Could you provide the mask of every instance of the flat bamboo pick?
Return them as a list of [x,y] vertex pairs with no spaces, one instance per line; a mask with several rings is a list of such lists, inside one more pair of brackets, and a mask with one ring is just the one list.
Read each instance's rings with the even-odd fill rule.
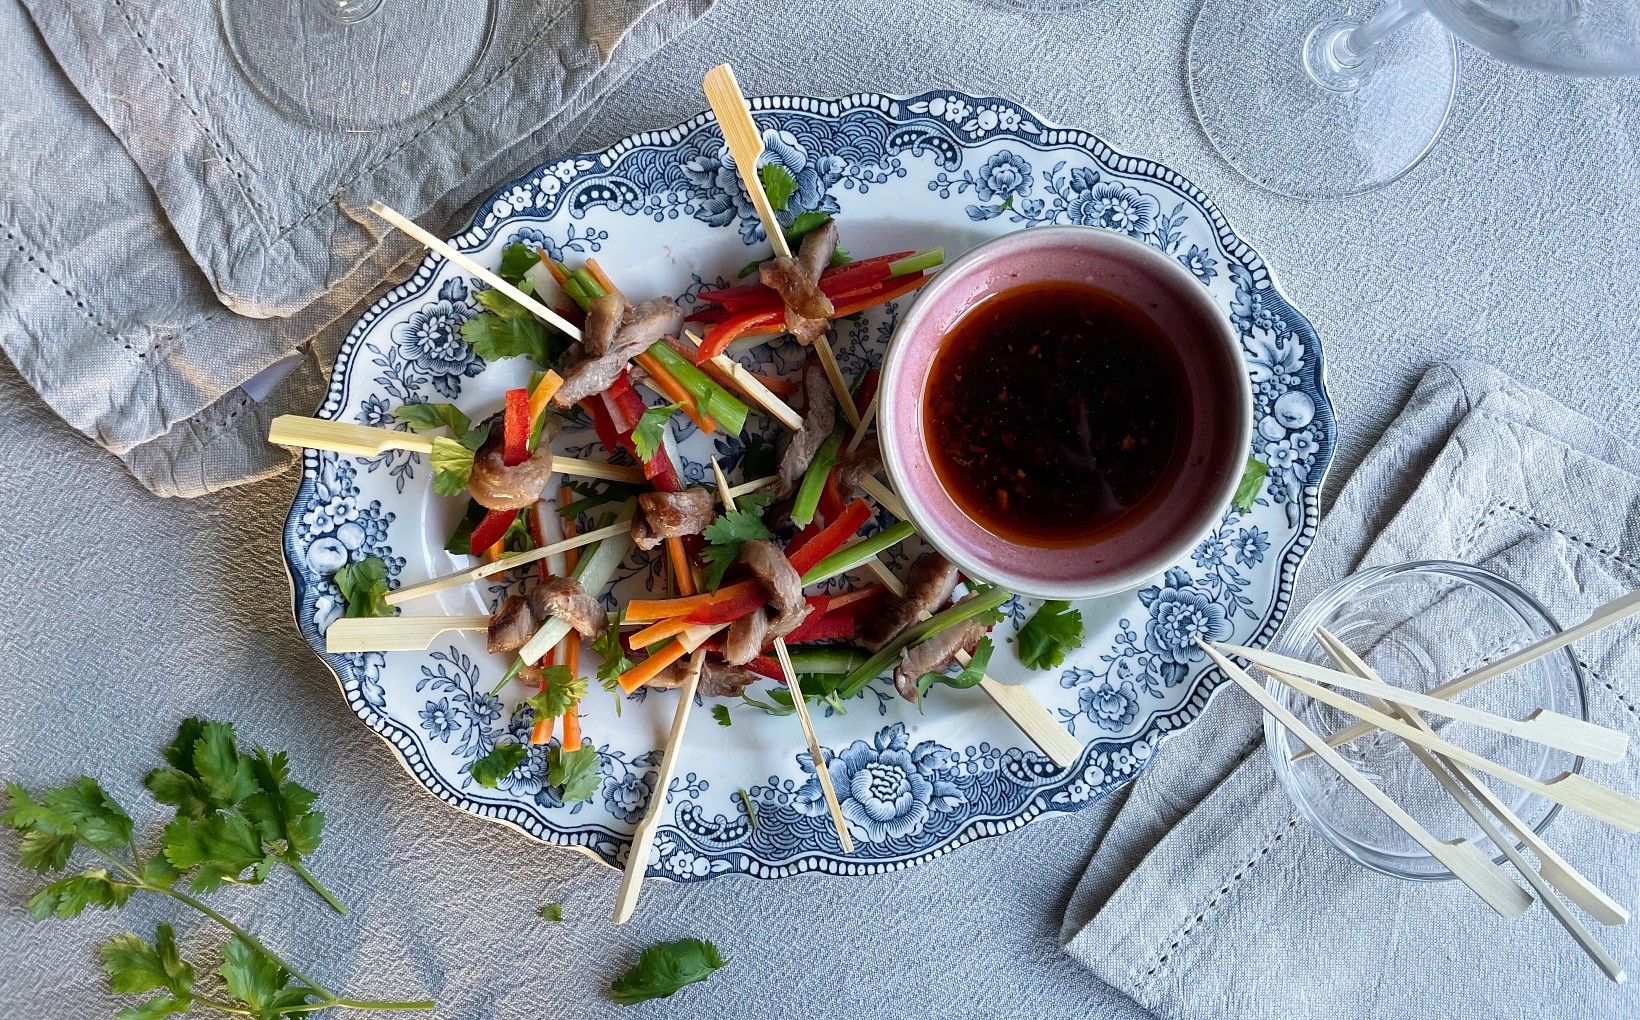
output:
[[[433,448],[433,438],[422,434],[295,415],[280,415],[270,422],[269,441],[277,445],[325,450],[351,456],[372,457],[389,450],[400,450],[429,455]],[[641,485],[645,476],[640,468],[616,465],[581,458],[551,455],[551,470],[560,474]]]
[[398,605],[409,600],[452,589],[513,568],[533,563],[545,558],[629,532],[631,513],[627,512],[610,525],[589,531],[528,551],[505,556],[493,561],[389,592],[384,599],[390,605]]
[[652,788],[651,799],[643,819],[635,830],[614,906],[613,922],[618,925],[626,923],[632,916],[641,892],[642,881],[647,868],[649,852],[663,815],[667,789],[674,774],[684,732],[704,664],[705,654],[697,652],[691,660],[688,676],[679,690],[679,699],[669,735],[663,749],[655,784]]
[[490,618],[486,615],[459,615],[442,617],[343,618],[334,621],[326,631],[326,651],[332,653],[345,653],[371,651],[411,651],[427,649],[440,634],[451,631],[486,631]]
[[573,339],[581,340],[581,330],[562,316],[484,267],[445,241],[432,234],[395,210],[380,202],[372,202],[369,206],[370,211],[398,228],[431,250],[441,255],[504,294]]
[[[757,404],[788,428],[794,431],[803,428],[803,418],[798,413],[764,385],[762,381],[726,354],[718,354],[706,362],[717,369],[733,382],[743,395]],[[682,335],[698,348],[702,342],[700,337],[686,329]]]
[[[792,253],[758,175],[758,161],[764,150],[762,138],[730,65],[722,64],[708,71],[703,82],[703,87],[734,160],[738,172],[777,256],[790,258]],[[823,334],[813,345],[851,428],[859,428],[860,417],[828,339]]]
[[[1567,773],[1547,782],[1540,782],[1442,739],[1426,735],[1415,728],[1311,681],[1268,667],[1260,667],[1272,677],[1315,700],[1366,721],[1374,726],[1525,790],[1546,798],[1587,816],[1630,832],[1640,832],[1640,801],[1573,773]],[[1215,649],[1211,653],[1217,661],[1224,657]]]
[[1441,842],[1386,794],[1368,780],[1257,682],[1214,648],[1198,639],[1198,644],[1226,675],[1298,739],[1315,750],[1341,777],[1448,869],[1479,897],[1503,917],[1519,916],[1515,908],[1521,890],[1488,858],[1469,841]]
[[866,476],[859,480],[858,485],[868,495],[897,518],[901,520],[910,520],[909,514],[904,504],[895,492],[882,483],[874,476]]
[[852,454],[857,451],[879,412],[880,393],[874,394],[865,411],[861,416],[860,423],[856,428],[846,448],[847,453]]
[[903,597],[906,593],[906,589],[903,583],[887,566],[879,557],[874,557],[865,562],[864,566],[876,579],[898,597]]
[[784,638],[777,638],[773,645],[787,681],[788,691],[792,699],[816,771],[816,775],[844,853],[853,853],[854,846],[834,788],[824,756],[817,739],[796,672],[793,667]]
[[[1005,684],[988,676],[983,677],[979,686],[1034,744],[1061,768],[1070,768],[1078,762],[1083,746],[1055,720],[1030,690],[1022,685]],[[968,655],[963,652],[957,657],[965,667],[968,663]]]
[[[1553,653],[1579,640],[1640,612],[1640,589],[1605,604],[1594,611],[1583,623],[1540,640],[1496,662],[1472,671],[1426,692],[1433,697],[1448,699],[1528,663]],[[1356,724],[1340,730],[1328,738],[1328,746],[1337,747],[1369,734],[1373,727],[1367,724]],[[1306,752],[1296,756],[1294,760],[1309,756]]]
[[1627,749],[1628,739],[1626,734],[1579,719],[1539,709],[1519,721],[1467,705],[1448,701],[1360,676],[1329,669],[1310,662],[1249,647],[1220,643],[1218,647],[1225,652],[1247,659],[1262,667],[1277,670],[1423,712],[1431,712],[1497,732],[1607,763],[1622,761]]
[[[1559,856],[1557,852],[1512,811],[1490,788],[1470,774],[1461,764],[1440,756],[1434,756],[1468,793],[1483,804],[1517,840],[1533,852],[1539,862],[1537,870],[1549,885],[1561,892],[1603,925],[1623,925],[1629,920],[1629,912]],[[1367,679],[1381,680],[1357,654],[1334,635],[1322,628],[1317,628],[1316,636],[1326,650],[1341,667]],[[1415,710],[1404,710],[1400,714],[1404,720],[1431,735],[1435,732]],[[1431,753],[1416,745],[1407,745],[1422,760]],[[1504,847],[1498,836],[1482,825],[1495,844]],[[1551,899],[1541,888],[1538,893],[1553,910]]]

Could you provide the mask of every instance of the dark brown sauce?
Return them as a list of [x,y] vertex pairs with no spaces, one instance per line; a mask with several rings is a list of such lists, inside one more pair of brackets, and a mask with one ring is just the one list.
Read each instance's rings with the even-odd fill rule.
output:
[[1189,403],[1183,371],[1173,344],[1145,312],[1115,294],[1085,285],[1054,283],[1013,288],[989,297],[965,314],[945,337],[931,367],[923,416],[930,457],[943,487],[970,518],[995,535],[1033,545],[1080,545],[1123,528],[1164,492],[1179,469],[1180,437],[1189,434]]

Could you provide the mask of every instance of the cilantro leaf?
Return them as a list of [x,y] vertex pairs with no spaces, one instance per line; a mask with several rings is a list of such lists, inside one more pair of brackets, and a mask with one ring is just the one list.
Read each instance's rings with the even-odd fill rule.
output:
[[798,241],[805,235],[818,227],[822,226],[833,217],[828,213],[816,211],[806,211],[797,215],[792,222],[783,232],[789,242]]
[[796,190],[798,184],[792,174],[781,164],[770,162],[758,167],[758,176],[771,206],[778,211],[785,211],[791,196]]
[[467,486],[474,460],[474,450],[455,440],[441,436],[434,438],[429,460],[435,472],[434,489],[439,495],[452,496],[462,494]]
[[562,800],[565,805],[588,800],[598,791],[601,779],[600,761],[596,748],[588,745],[578,749],[566,751],[560,746],[548,751],[548,784],[562,789]]
[[73,834],[54,833],[37,829],[23,833],[19,848],[19,861],[23,866],[41,873],[62,870],[66,865],[78,841]]
[[240,753],[237,747],[235,731],[231,724],[207,721],[202,728],[193,751],[193,775],[198,777],[209,800],[215,807],[226,807],[236,804],[257,790],[250,759]]
[[43,796],[46,805],[59,817],[72,825],[77,836],[91,846],[106,850],[121,848],[131,840],[133,823],[130,817],[106,794],[95,780],[83,776],[72,785],[48,791]]
[[926,695],[929,689],[937,683],[960,689],[966,689],[978,685],[983,679],[994,649],[993,643],[988,635],[979,640],[968,664],[956,676],[938,672],[924,673],[917,681],[919,700]]
[[308,988],[289,988],[290,974],[281,964],[236,935],[224,945],[224,962],[220,970],[230,996],[244,1002],[256,1013],[263,1016],[275,1016],[286,1007],[304,1004],[309,999]]
[[713,706],[711,713],[717,724],[724,727],[728,727],[732,725],[728,707],[721,704]]
[[360,561],[347,564],[335,572],[333,579],[346,606],[344,616],[349,618],[390,617],[397,615],[397,610],[384,600],[389,590],[386,579],[386,565],[380,557],[372,556]]
[[545,920],[554,923],[561,923],[563,919],[562,906],[556,902],[541,905],[537,911],[538,916]]
[[635,664],[627,656],[619,634],[619,630],[625,611],[619,611],[611,618],[605,631],[592,642],[592,650],[602,658],[597,674],[600,681],[606,689],[613,689],[620,675],[631,668]]
[[256,789],[249,762],[238,753],[232,726],[191,718],[181,724],[177,737],[165,754],[172,767],[153,771],[143,783],[160,803],[176,807],[179,815],[201,820],[215,810],[233,806]]
[[469,499],[466,511],[447,541],[444,549],[453,554],[466,555],[470,554],[472,532],[487,514],[487,510],[475,500]]
[[424,430],[447,427],[458,440],[471,429],[470,418],[455,405],[450,403],[407,403],[396,408],[394,412],[395,418],[413,429]]
[[172,926],[161,923],[157,927],[155,944],[151,944],[137,935],[127,933],[117,937],[101,948],[101,956],[113,990],[118,993],[131,994],[164,988],[180,999],[189,999],[195,976],[194,967],[180,958]]
[[543,678],[541,690],[527,699],[526,703],[536,710],[536,718],[556,718],[565,714],[587,693],[587,679],[574,677],[566,665],[555,665],[542,668]]
[[540,256],[536,249],[521,243],[515,243],[505,248],[496,274],[507,282],[518,286],[524,283],[527,272],[540,262]]
[[1250,457],[1232,500],[1232,507],[1241,514],[1248,514],[1253,508],[1254,502],[1262,489],[1268,474],[1268,465]]
[[122,1009],[116,1016],[116,1020],[160,1020],[164,1017],[189,1012],[192,1005],[192,998],[180,999],[161,994],[135,1006]]
[[258,747],[251,765],[259,790],[245,800],[243,808],[246,817],[255,827],[263,843],[284,846],[280,856],[288,862],[314,852],[319,847],[325,818],[324,813],[313,810],[316,794],[289,779],[288,758],[284,753],[271,754]]
[[701,551],[700,558],[705,565],[704,582],[710,591],[717,592],[728,569],[737,558],[742,545],[747,541],[772,539],[772,532],[764,525],[761,514],[772,497],[767,493],[756,493],[740,498],[736,510],[719,515],[702,532],[710,544]]
[[[251,822],[240,814],[214,814],[202,821],[180,816],[164,828],[162,835],[162,849],[168,861],[181,872],[198,868],[189,887],[198,892],[213,892],[225,882],[240,882],[243,871],[264,862],[266,856],[261,841]],[[252,883],[260,881],[262,876],[253,876]]]
[[1,821],[22,833],[37,830],[45,833],[71,835],[74,828],[73,824],[54,810],[36,801],[25,789],[15,782],[7,781],[6,786],[7,797],[11,807],[0,816]]
[[496,744],[489,753],[471,763],[468,767],[469,774],[475,782],[484,787],[492,789],[497,788],[499,781],[513,772],[526,758],[527,750],[522,744],[514,742]]
[[52,916],[65,919],[77,916],[89,906],[98,906],[105,910],[122,906],[138,888],[133,884],[113,880],[105,869],[97,869],[54,882],[37,891],[28,901],[29,912],[37,921]]
[[710,941],[689,938],[655,945],[644,950],[637,964],[612,982],[609,990],[610,998],[618,1004],[629,1005],[653,999],[669,997],[686,985],[702,981],[727,963]]
[[143,880],[149,884],[162,888],[168,888],[180,877],[175,868],[164,858],[163,854],[156,854],[145,863],[142,874]]
[[662,445],[667,426],[673,414],[682,407],[681,402],[650,408],[643,412],[638,423],[633,431],[632,438],[639,459],[646,464],[653,458]]
[[[545,325],[511,299],[493,290],[481,290],[476,293],[476,299],[488,309],[465,322],[460,329],[462,336],[479,356],[488,362],[523,355],[536,365],[551,366],[564,349],[564,342]],[[495,309],[507,309],[509,314],[498,313]]]
[[1019,630],[1014,639],[1020,660],[1029,669],[1055,668],[1062,664],[1066,653],[1080,647],[1086,637],[1084,624],[1079,612],[1070,608],[1070,602],[1062,600],[1051,600],[1044,603],[1033,617]]

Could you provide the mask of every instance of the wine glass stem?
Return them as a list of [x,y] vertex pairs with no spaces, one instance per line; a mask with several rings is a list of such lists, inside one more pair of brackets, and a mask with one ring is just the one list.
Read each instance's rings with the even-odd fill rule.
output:
[[1366,23],[1339,34],[1333,43],[1331,56],[1345,67],[1358,66],[1367,59],[1372,47],[1405,24],[1427,12],[1423,0],[1393,0]]

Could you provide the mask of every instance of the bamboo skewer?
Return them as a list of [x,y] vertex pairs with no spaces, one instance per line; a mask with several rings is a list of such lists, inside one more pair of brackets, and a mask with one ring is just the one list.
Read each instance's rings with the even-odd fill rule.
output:
[[334,621],[326,631],[326,652],[345,653],[371,651],[424,651],[442,633],[453,631],[486,631],[489,623],[488,615],[460,615],[440,617],[343,618]]
[[613,914],[613,924],[622,925],[631,918],[641,892],[642,881],[647,869],[649,852],[662,818],[668,787],[675,771],[682,739],[704,665],[705,655],[697,650],[690,663],[689,673],[679,692],[679,701],[662,755],[648,808],[634,834],[617,894]]
[[1329,669],[1312,663],[1258,649],[1222,643],[1218,646],[1226,652],[1249,660],[1263,668],[1297,676],[1422,712],[1431,712],[1497,732],[1607,763],[1621,761],[1628,748],[1627,734],[1554,712],[1537,710],[1519,721],[1459,703],[1451,702],[1361,676]]
[[[777,257],[791,258],[791,250],[758,175],[758,161],[764,150],[762,137],[753,120],[747,103],[729,64],[722,64],[708,71],[703,82],[703,88],[735,162],[737,169]],[[822,335],[815,342],[815,349],[851,428],[859,428],[860,417],[827,337]]]
[[909,515],[903,502],[894,491],[873,476],[867,476],[860,479],[858,483],[860,488],[886,510],[900,520],[910,520]]
[[[1630,832],[1640,832],[1640,801],[1574,773],[1567,773],[1547,782],[1540,782],[1437,737],[1426,735],[1415,728],[1311,681],[1268,667],[1261,667],[1267,673],[1285,684],[1317,701],[1368,722],[1377,728],[1441,754],[1470,767],[1590,817]],[[1210,653],[1217,662],[1225,657],[1214,648]]]
[[873,396],[854,431],[846,448],[847,453],[852,454],[857,451],[879,412],[880,406],[880,392]]
[[1469,841],[1441,842],[1386,794],[1368,780],[1250,676],[1210,645],[1198,639],[1198,644],[1229,678],[1298,739],[1313,749],[1344,779],[1498,913],[1506,917],[1518,916],[1517,907],[1521,891],[1498,866]]
[[873,557],[864,563],[865,568],[882,584],[898,597],[904,597],[906,593],[905,585],[900,580],[879,557]]
[[[1518,841],[1532,851],[1539,861],[1537,871],[1545,882],[1565,895],[1604,925],[1621,925],[1627,923],[1629,916],[1626,910],[1564,860],[1484,784],[1458,763],[1413,744],[1408,748],[1428,766],[1430,758],[1439,761],[1456,781],[1460,792],[1453,792],[1442,772],[1431,769],[1494,843],[1500,847],[1519,870],[1523,865],[1513,847],[1491,828],[1484,815],[1477,817],[1463,791],[1486,807]],[[1322,628],[1317,628],[1316,636],[1328,653],[1341,667],[1364,679],[1381,680],[1357,654],[1334,635]],[[1555,908],[1560,900],[1533,883],[1539,896],[1563,924],[1580,923]],[[1431,736],[1435,732],[1415,710],[1400,709],[1399,716]],[[1581,936],[1568,925],[1568,930],[1586,948],[1585,938],[1593,940],[1585,928]],[[1607,968],[1606,962],[1597,957],[1597,961],[1615,981],[1624,979]]]
[[818,742],[798,676],[794,670],[784,638],[777,638],[774,643],[775,652],[785,675],[788,689],[809,750],[819,784],[844,853],[853,854],[854,846],[822,750]]
[[631,511],[626,511],[612,524],[524,552],[502,557],[493,561],[389,592],[384,598],[388,605],[398,605],[409,600],[452,589],[516,567],[522,566],[628,532],[630,525]]
[[481,265],[448,243],[429,232],[395,210],[380,202],[372,202],[369,206],[370,211],[409,235],[427,248],[441,255],[515,301],[540,318],[575,340],[581,339],[581,330],[559,314]]
[[[1640,612],[1640,591],[1635,591],[1611,601],[1596,609],[1583,623],[1540,640],[1496,662],[1472,671],[1426,692],[1432,697],[1448,699],[1510,671],[1566,647],[1579,640]],[[1366,735],[1374,728],[1369,724],[1356,724],[1340,730],[1328,738],[1329,746],[1337,747]],[[1295,761],[1309,755],[1305,752],[1295,757]]]
[[[351,456],[373,457],[391,449],[426,455],[433,451],[434,437],[416,433],[294,415],[279,415],[270,422],[268,440],[277,445],[329,451]],[[638,485],[644,481],[642,470],[636,467],[614,465],[580,458],[551,455],[551,468],[555,473]]]

